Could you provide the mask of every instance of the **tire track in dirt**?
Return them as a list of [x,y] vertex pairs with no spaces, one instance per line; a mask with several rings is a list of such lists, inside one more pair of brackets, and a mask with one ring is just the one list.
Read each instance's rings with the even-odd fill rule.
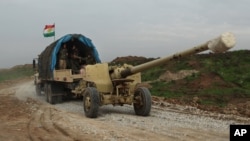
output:
[[[29,137],[32,141],[45,140],[73,140],[72,138],[60,130],[57,130],[59,129],[55,127],[52,118],[52,112],[50,107],[46,107],[42,106],[32,115],[31,121],[30,119],[28,126],[29,133]],[[39,133],[39,134],[36,133],[40,132]]]
[[27,126],[28,126],[28,131],[29,139],[33,141],[50,141],[61,140],[66,141],[85,140],[89,140],[93,139],[94,136],[90,134],[86,134],[88,131],[81,130],[71,123],[69,121],[78,120],[76,119],[65,112],[61,112],[54,108],[50,106],[44,105],[40,105],[38,109],[32,114],[32,118],[30,120]]

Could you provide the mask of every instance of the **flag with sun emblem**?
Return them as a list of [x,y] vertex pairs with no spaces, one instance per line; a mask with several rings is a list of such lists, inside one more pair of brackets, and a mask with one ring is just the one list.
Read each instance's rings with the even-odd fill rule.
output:
[[55,36],[55,24],[51,25],[45,25],[43,33],[44,37],[50,37]]

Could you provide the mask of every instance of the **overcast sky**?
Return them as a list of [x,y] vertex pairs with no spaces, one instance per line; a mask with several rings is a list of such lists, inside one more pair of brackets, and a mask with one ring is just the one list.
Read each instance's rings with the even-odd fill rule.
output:
[[56,39],[70,33],[77,33],[82,34],[91,39],[98,51],[100,57],[103,62],[107,62],[112,60],[118,56],[126,56],[131,55],[135,56],[156,57],[163,57],[189,48],[205,42],[220,35],[222,33],[229,31],[235,34],[237,41],[235,48],[233,50],[249,49],[250,35],[250,12],[249,8],[250,4],[250,0],[0,0],[0,18],[1,24],[0,29],[1,33],[0,44],[0,68],[8,68],[16,65],[23,64],[32,63],[32,59],[36,57],[48,45],[53,42],[54,38],[43,38],[43,29],[46,24],[55,24]]

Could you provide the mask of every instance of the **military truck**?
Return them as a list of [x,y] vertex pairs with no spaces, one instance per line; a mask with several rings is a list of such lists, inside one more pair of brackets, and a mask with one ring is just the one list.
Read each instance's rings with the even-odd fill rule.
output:
[[[83,97],[83,107],[86,116],[92,118],[97,118],[99,109],[100,106],[109,104],[122,106],[125,104],[133,105],[134,109],[136,115],[145,116],[150,115],[151,107],[151,94],[149,90],[141,85],[141,76],[140,72],[167,62],[171,60],[175,60],[180,58],[186,56],[209,50],[215,53],[224,52],[231,48],[235,45],[235,38],[233,34],[229,32],[225,32],[218,37],[202,44],[181,52],[145,63],[137,66],[133,66],[125,64],[122,66],[111,66],[107,63],[101,63],[98,53],[95,47],[92,43],[90,39],[80,34],[69,34],[59,39],[48,46],[38,57],[38,67],[36,77],[36,91],[39,96],[43,90],[46,99],[49,103],[54,104],[62,101],[62,98],[68,96]],[[79,66],[73,67],[79,69],[73,71],[72,64],[68,64],[65,69],[58,68],[58,53],[65,43],[69,54],[74,45],[78,50],[78,58],[82,58],[82,60],[69,60],[73,58],[68,55],[68,63],[74,61],[79,61]]]
[[[55,41],[45,48],[45,50],[38,55],[38,58],[33,59],[33,65],[35,72],[35,78],[34,82],[36,85],[36,92],[39,96],[43,90],[46,98],[49,103],[54,104],[61,101],[62,97],[69,94],[73,90],[75,90],[75,88],[78,84],[81,79],[82,81],[82,75],[80,72],[81,68],[87,64],[92,64],[101,63],[98,53],[94,45],[90,39],[80,34],[68,34]],[[65,68],[61,69],[59,65],[60,57],[60,52],[64,46],[66,46],[65,62],[66,64]],[[77,96],[80,94],[76,92],[72,92]]]

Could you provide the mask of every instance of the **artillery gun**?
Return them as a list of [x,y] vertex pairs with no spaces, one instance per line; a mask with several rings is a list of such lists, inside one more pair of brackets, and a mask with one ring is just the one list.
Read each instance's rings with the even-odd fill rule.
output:
[[[202,44],[181,52],[136,66],[126,65],[126,64],[120,67],[116,66],[109,66],[108,63],[102,63],[90,64],[86,65],[84,69],[84,73],[75,75],[70,75],[64,70],[54,70],[53,77],[52,81],[57,81],[57,83],[45,81],[45,85],[44,90],[49,100],[47,101],[52,101],[58,95],[57,91],[60,87],[59,84],[61,85],[64,84],[64,88],[70,89],[71,93],[77,95],[83,96],[83,105],[85,114],[87,117],[94,118],[98,116],[99,106],[106,105],[110,104],[123,106],[125,104],[133,105],[134,109],[136,115],[145,116],[149,116],[151,109],[151,94],[149,90],[145,87],[139,85],[141,82],[141,72],[151,68],[168,62],[169,61],[174,60],[190,55],[202,52],[208,50],[210,50],[215,53],[219,53],[224,52],[231,48],[235,45],[235,38],[233,34],[229,32],[227,32],[214,39],[208,41]],[[69,83],[74,83],[74,86],[68,87]]]

